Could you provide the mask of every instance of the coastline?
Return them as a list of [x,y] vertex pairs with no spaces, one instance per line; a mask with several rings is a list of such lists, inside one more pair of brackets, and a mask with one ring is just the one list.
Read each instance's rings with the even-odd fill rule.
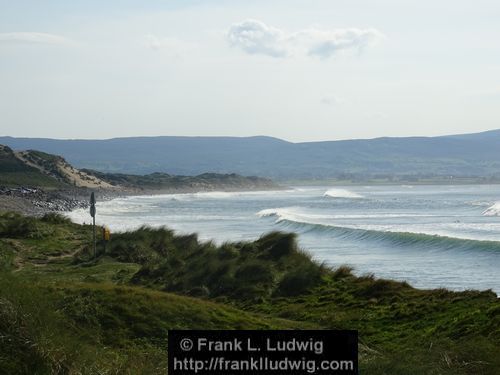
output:
[[451,186],[456,185],[460,186],[473,185],[500,185],[500,179],[474,178],[466,178],[457,177],[453,178],[437,178],[415,179],[393,179],[389,178],[357,179],[345,179],[331,178],[306,180],[300,179],[287,179],[281,180],[278,182],[288,185],[312,186],[319,185],[346,186],[400,186],[404,185],[411,186]]
[[[3,306],[15,306],[14,314],[5,314],[10,341],[4,340],[6,353],[15,353],[5,359],[13,363],[21,358],[35,369],[47,363],[61,363],[47,357],[46,362],[34,362],[32,352],[49,345],[67,358],[65,366],[80,371],[88,366],[89,355],[80,348],[90,347],[88,354],[98,352],[119,358],[133,356],[134,360],[150,363],[157,369],[165,362],[168,337],[166,330],[181,327],[200,327],[214,329],[356,329],[359,333],[359,361],[362,371],[375,374],[390,373],[400,365],[398,373],[432,374],[434,368],[444,368],[442,374],[492,374],[499,365],[498,327],[499,295],[489,290],[452,291],[444,288],[418,288],[407,282],[369,274],[357,274],[351,266],[325,265],[303,251],[296,234],[285,232],[270,232],[255,240],[233,241],[218,244],[201,240],[196,233],[177,234],[166,228],[143,227],[113,234],[105,249],[101,246],[96,260],[89,245],[91,228],[58,215],[36,218],[13,215],[3,215],[4,236],[0,241],[4,248],[4,272],[1,279]],[[198,193],[199,189],[168,189],[168,191],[99,191],[99,200],[131,196]],[[67,190],[66,199],[85,199],[90,190]],[[156,373],[142,367],[134,367],[134,373]],[[18,320],[17,316],[28,317],[36,315],[43,319]],[[109,369],[115,370],[118,364],[105,360]],[[44,343],[25,348],[23,342]],[[459,358],[460,362],[446,362],[443,358]],[[135,350],[138,344],[143,348],[139,357]],[[402,360],[401,353],[412,353]],[[464,361],[472,364],[464,370]],[[57,198],[59,191],[49,197]],[[24,359],[25,352],[32,357]]]
[[[6,188],[0,186],[0,211],[14,211],[25,215],[39,217],[49,212],[68,212],[76,209],[89,207],[89,197],[91,192],[95,192],[99,200],[107,201],[113,199],[122,197],[163,195],[172,194],[186,194],[216,192],[247,192],[270,191],[281,191],[290,189],[290,186],[306,186],[328,185],[332,187],[361,186],[425,186],[482,185],[499,185],[500,183],[489,182],[477,183],[479,182],[451,181],[446,183],[433,181],[407,183],[401,182],[390,182],[334,180],[301,181],[284,181],[268,186],[229,187],[221,186],[185,186],[177,188],[172,187],[155,189],[149,188],[118,187],[114,189],[75,188],[69,189],[47,189],[28,187]],[[4,191],[9,190],[19,190],[21,189],[36,190],[35,193],[17,193],[9,194]]]
[[3,188],[0,192],[0,211],[14,211],[27,216],[31,216],[40,217],[50,212],[69,212],[76,209],[89,207],[89,199],[91,192],[95,193],[98,200],[104,201],[108,201],[116,198],[138,196],[177,194],[185,194],[219,192],[247,192],[270,191],[280,191],[288,189],[288,186],[275,185],[267,187],[255,186],[234,188],[230,187],[221,187],[217,186],[200,188],[195,186],[191,187],[155,189],[126,188],[112,189],[98,189],[82,188],[66,189],[44,190],[40,188],[23,187],[15,188]]
[[38,217],[50,212],[65,212],[80,208],[88,207],[88,203],[83,196],[83,192],[77,190],[73,191],[61,190],[45,190],[37,188],[27,192],[19,192],[21,188],[8,190],[0,194],[0,211],[14,211],[29,216],[34,216]]
[[[120,198],[116,201],[103,202],[99,208],[99,224],[105,225],[114,233],[134,230],[144,225],[154,227],[165,225],[177,233],[191,233],[195,231],[200,239],[220,244],[226,242],[242,240],[254,240],[271,231],[280,230],[299,234],[301,247],[317,253],[317,259],[333,264],[348,264],[356,269],[358,275],[374,273],[379,277],[397,280],[405,280],[420,288],[448,287],[454,290],[470,288],[481,290],[491,288],[500,291],[500,284],[486,277],[495,273],[494,265],[498,265],[498,257],[491,264],[483,260],[487,253],[499,250],[498,233],[487,234],[480,230],[480,223],[498,220],[481,217],[481,212],[490,205],[497,189],[493,187],[478,190],[465,187],[453,189],[427,188],[409,190],[403,187],[398,189],[336,189],[330,197],[323,194],[331,187],[318,187],[311,189],[296,188],[292,190],[251,193],[211,193],[140,196]],[[461,197],[460,202],[455,204],[457,211],[444,218],[436,219],[435,212],[428,212],[420,203],[436,196],[436,205],[443,200],[447,207],[450,194]],[[88,211],[80,209],[66,215],[77,223],[88,222]],[[464,269],[460,280],[453,279],[456,272],[452,267],[438,265],[446,259]],[[477,277],[466,265],[471,262],[477,262],[487,274],[483,277]],[[469,214],[474,210],[476,219],[455,220],[462,214]],[[397,259],[401,266],[391,266],[391,258]],[[425,259],[435,259],[440,260],[430,266]],[[415,193],[417,206],[410,205]],[[425,277],[420,273],[422,269],[429,270]],[[442,227],[435,225],[436,220],[443,221]],[[457,258],[452,262],[452,248]],[[484,254],[477,260],[474,255]],[[435,206],[426,206],[432,211]],[[401,215],[400,208],[406,213]]]

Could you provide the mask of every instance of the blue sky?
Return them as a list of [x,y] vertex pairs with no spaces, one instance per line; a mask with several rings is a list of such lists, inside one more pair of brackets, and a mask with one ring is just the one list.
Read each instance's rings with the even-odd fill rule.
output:
[[144,135],[268,135],[295,141],[464,133],[500,128],[500,3],[493,1],[361,1],[357,0],[263,1],[0,1],[0,135],[64,138],[103,138]]

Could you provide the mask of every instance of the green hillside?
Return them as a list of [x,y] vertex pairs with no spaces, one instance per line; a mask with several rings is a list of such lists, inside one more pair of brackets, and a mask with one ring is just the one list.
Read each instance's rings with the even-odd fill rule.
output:
[[195,235],[179,236],[166,229],[142,228],[133,232],[113,234],[105,252],[101,246],[97,262],[90,258],[91,227],[73,224],[58,215],[51,214],[39,219],[6,213],[0,216],[0,372],[22,374],[83,373],[148,374],[165,373],[166,361],[167,330],[171,328],[235,329],[239,328],[358,329],[360,334],[360,367],[364,374],[497,374],[500,367],[500,303],[494,293],[470,291],[458,293],[442,290],[417,290],[404,283],[355,276],[345,267],[331,270],[314,262],[298,248],[293,234],[271,233],[254,242],[229,243],[218,246],[212,243],[198,241]]
[[156,172],[144,175],[140,175],[117,173],[107,173],[86,169],[82,169],[82,171],[112,185],[132,189],[165,190],[196,190],[201,191],[219,189],[223,190],[254,189],[261,189],[278,188],[278,186],[270,180],[253,176],[248,177],[235,174],[228,174],[206,173],[195,176],[179,176]]
[[58,167],[58,164],[66,162],[62,157],[35,150],[28,150],[21,153],[22,157],[27,161],[37,166],[46,171],[46,174],[53,178],[62,182],[69,183],[66,177],[61,172]]
[[17,157],[16,156],[13,150],[6,146],[0,145],[0,186],[29,186],[52,187],[58,187],[62,184],[53,178],[41,172],[37,169],[28,165]]
[[113,173],[107,173],[84,169],[78,170],[72,166],[62,157],[39,151],[33,150],[15,152],[7,146],[0,145],[0,186],[14,187],[21,186],[27,186],[47,188],[70,188],[79,187],[95,189],[129,191],[159,190],[170,191],[199,191],[222,190],[252,190],[278,188],[280,187],[268,179],[256,177],[246,177],[231,173],[231,174],[204,173],[197,176],[179,176],[162,173],[153,173],[145,175],[140,175]]

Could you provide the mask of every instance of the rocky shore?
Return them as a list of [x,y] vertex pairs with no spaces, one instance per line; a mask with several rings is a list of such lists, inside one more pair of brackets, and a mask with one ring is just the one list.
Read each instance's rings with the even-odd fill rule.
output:
[[16,188],[0,187],[0,211],[16,211],[28,215],[39,216],[49,212],[59,212],[70,211],[75,209],[88,207],[89,203],[83,191],[77,190],[60,190],[48,191],[38,188],[21,186]]

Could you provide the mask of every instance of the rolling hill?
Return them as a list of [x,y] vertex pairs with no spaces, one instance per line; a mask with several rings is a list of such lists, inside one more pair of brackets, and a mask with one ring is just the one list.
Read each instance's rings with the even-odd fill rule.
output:
[[47,187],[62,187],[67,186],[95,188],[112,188],[113,186],[91,174],[79,170],[67,163],[65,159],[59,156],[33,150],[23,151],[17,152],[6,146],[0,145],[0,185],[13,186],[21,185]]
[[500,177],[500,129],[483,133],[434,137],[384,138],[317,142],[293,143],[270,137],[149,137],[117,138],[105,140],[70,140],[0,137],[0,144],[5,144],[15,149],[35,149],[62,155],[76,167],[93,169],[106,172],[144,174],[156,172],[186,175],[195,175],[207,172],[255,175],[280,179],[306,179],[350,177],[398,176]]
[[7,146],[0,145],[0,186],[24,186],[56,188],[86,188],[125,192],[150,191],[200,191],[223,190],[254,190],[276,188],[280,187],[268,179],[242,176],[233,173],[229,174],[204,173],[196,176],[180,176],[157,172],[144,175],[113,173],[107,173],[86,169],[77,169],[70,164],[62,157],[44,152],[32,150],[24,151],[15,151]]
[[13,150],[8,147],[0,145],[0,185],[21,185],[26,184],[30,181],[37,181],[38,184],[52,186],[57,185],[57,182],[48,176],[42,174],[39,170],[28,165],[18,158],[16,156]]

